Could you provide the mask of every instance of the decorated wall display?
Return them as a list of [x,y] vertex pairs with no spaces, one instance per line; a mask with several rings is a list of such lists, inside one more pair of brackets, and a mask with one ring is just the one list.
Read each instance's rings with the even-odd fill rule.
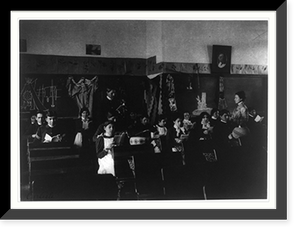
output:
[[70,76],[67,80],[66,88],[67,88],[69,96],[75,99],[78,107],[78,117],[80,112],[80,111],[83,107],[88,108],[90,113],[90,117],[93,117],[93,102],[94,94],[98,87],[98,77],[96,76],[90,80],[83,77],[77,82],[74,80],[72,76]]
[[[156,55],[147,59],[137,58],[109,58],[87,57],[69,57],[65,56],[43,55],[21,54],[20,59],[20,71],[24,74],[55,74],[102,75],[129,75],[136,76],[145,75],[153,77],[162,73],[177,73],[200,74],[211,74],[215,72],[213,69],[213,64],[205,63],[189,63],[167,62],[162,62],[156,63]],[[229,74],[268,74],[268,65],[237,64],[230,64],[229,67],[225,66],[222,69],[218,68],[217,73],[223,72]],[[224,70],[225,67],[230,70]],[[221,67],[225,64],[219,66]]]
[[79,112],[82,107],[86,107],[90,110],[91,117],[98,117],[94,109],[97,109],[100,102],[105,96],[106,87],[113,85],[117,91],[117,98],[124,99],[127,105],[133,112],[144,108],[143,91],[145,88],[145,82],[149,80],[145,77],[135,76],[122,76],[107,76],[101,75],[97,76],[91,75],[58,75],[32,74],[30,75],[22,75],[20,81],[20,112],[24,117],[28,118],[29,114],[33,114],[37,111],[43,111],[49,109],[56,111],[59,117],[70,117],[77,118]]
[[33,114],[37,111],[53,110],[56,111],[59,116],[65,116],[76,117],[78,114],[78,108],[76,105],[76,101],[71,98],[68,94],[66,85],[67,77],[60,75],[39,75],[26,75],[20,79],[20,113],[25,116],[28,114]]
[[[113,82],[120,88],[134,111],[143,109],[154,123],[157,114],[163,114],[174,111],[194,111],[197,107],[196,96],[202,97],[202,92],[206,93],[206,102],[208,108],[217,107],[224,108],[231,107],[230,97],[234,90],[228,89],[227,79],[232,80],[234,85],[239,89],[239,84],[249,79],[249,88],[253,86],[258,90],[265,90],[265,86],[256,85],[257,80],[267,77],[268,67],[264,65],[230,64],[228,73],[213,73],[212,64],[196,63],[184,63],[164,62],[156,63],[156,56],[147,59],[135,58],[109,58],[87,57],[76,57],[24,54],[20,54],[21,83],[20,102],[21,112],[28,112],[40,109],[57,109],[60,116],[77,118],[80,106],[87,106],[93,115],[93,109],[104,95],[104,87],[109,83]],[[223,45],[218,53],[230,54]],[[247,99],[252,103],[255,97],[251,96]],[[96,88],[95,76],[100,77],[96,80],[98,84]],[[96,97],[92,98],[95,93]],[[72,79],[67,79],[72,76]]]
[[218,108],[219,110],[226,109],[227,109],[228,105],[227,107],[227,103],[226,101],[224,92],[225,90],[224,82],[224,78],[220,76],[219,81],[219,93]]
[[147,114],[152,124],[156,122],[158,115],[163,115],[168,116],[169,114],[178,110],[176,99],[176,94],[175,81],[172,74],[161,74],[153,78],[148,80],[148,85],[144,91],[144,99],[146,104],[147,110]]
[[88,75],[130,75],[137,76],[146,74],[146,59],[138,58],[114,58],[84,57],[70,57],[66,56],[44,55],[22,54],[20,56],[20,69],[21,73],[26,74],[61,74]]
[[231,74],[263,74],[267,75],[268,73],[268,66],[264,65],[251,65],[237,64],[233,64],[231,67]]

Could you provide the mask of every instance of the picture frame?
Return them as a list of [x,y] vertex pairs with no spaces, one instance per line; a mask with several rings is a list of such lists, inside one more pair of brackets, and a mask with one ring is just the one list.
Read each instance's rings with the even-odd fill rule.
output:
[[87,44],[86,45],[86,54],[89,55],[101,55],[101,45]]
[[231,54],[232,46],[218,45],[213,45],[212,50],[212,64],[211,69],[212,73],[230,74],[231,62]]

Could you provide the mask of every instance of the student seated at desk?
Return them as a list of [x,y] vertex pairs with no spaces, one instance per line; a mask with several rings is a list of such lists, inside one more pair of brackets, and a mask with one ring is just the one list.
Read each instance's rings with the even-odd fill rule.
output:
[[182,164],[185,165],[185,142],[187,141],[188,137],[188,135],[184,127],[183,126],[183,117],[180,115],[182,114],[175,114],[175,116],[173,116],[173,126],[171,126],[168,130],[168,137],[169,143],[172,148],[172,152],[181,154],[182,160]]
[[90,113],[88,109],[89,108],[83,107],[80,111],[80,118],[76,119],[75,123],[76,129],[76,136],[79,134],[81,136],[81,140],[79,140],[79,144],[76,144],[79,146],[83,148],[87,148],[90,147],[91,143],[92,143],[93,123],[92,119],[89,117]]
[[100,134],[96,136],[96,140],[95,144],[96,148],[96,155],[98,159],[99,168],[98,170],[98,174],[112,174],[114,177],[115,175],[114,160],[113,156],[112,149],[114,145],[114,122],[112,121],[107,121],[100,125],[100,126],[104,130]]
[[27,140],[32,141],[37,137],[37,134],[36,134],[39,127],[45,124],[44,119],[44,113],[40,111],[35,114],[37,115],[33,115],[31,118],[31,123],[27,128],[25,134],[24,134]]
[[228,110],[224,109],[223,108],[220,112],[220,120],[214,127],[213,133],[212,134],[212,138],[214,146],[218,155],[218,160],[221,161],[225,160],[229,153],[230,147],[230,140],[228,137],[231,133],[233,128],[230,123],[229,121],[229,117],[230,113]]
[[220,112],[217,108],[213,108],[211,111],[210,116],[211,114],[210,121],[210,126],[213,127],[220,122]]
[[38,128],[36,135],[36,139],[34,142],[48,143],[53,142],[62,142],[65,136],[65,131],[61,125],[60,127],[57,123],[57,116],[55,112],[53,111],[48,111],[46,114],[46,120],[47,124],[42,126]]
[[155,153],[163,153],[165,154],[170,152],[171,148],[169,148],[169,137],[167,125],[167,117],[159,114],[157,124],[155,124],[156,131],[154,132],[152,144],[154,145],[154,149]]
[[183,126],[186,132],[190,132],[194,127],[195,126],[195,122],[192,122],[191,120],[191,116],[189,112],[185,112],[183,116],[184,116],[183,119]]
[[151,124],[148,116],[146,115],[142,115],[139,120],[130,131],[131,136],[135,136],[144,137],[148,139],[150,139],[152,134],[156,131],[155,127]]

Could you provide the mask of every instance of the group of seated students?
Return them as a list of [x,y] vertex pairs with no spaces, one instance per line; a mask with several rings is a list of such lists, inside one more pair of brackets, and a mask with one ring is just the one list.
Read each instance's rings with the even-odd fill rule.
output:
[[[163,164],[172,163],[172,157],[179,158],[181,165],[192,164],[202,161],[211,162],[221,161],[226,158],[226,154],[230,148],[242,145],[241,138],[235,130],[236,126],[235,122],[231,120],[231,115],[229,111],[225,109],[220,110],[216,109],[212,109],[211,113],[203,112],[198,116],[192,116],[187,112],[182,114],[177,112],[172,113],[171,118],[158,114],[156,124],[150,124],[149,116],[145,115],[132,114],[132,121],[125,131],[121,132],[125,135],[128,146],[131,137],[139,137],[145,143],[153,144],[154,153],[161,154],[162,158]],[[83,107],[80,112],[80,116],[76,121],[75,137],[72,139],[72,143],[79,147],[82,155],[97,160],[98,167],[97,174],[110,174],[115,175],[114,166],[114,157],[111,149],[116,145],[115,135],[120,133],[116,127],[117,118],[113,116],[108,115],[106,121],[96,127],[89,115],[89,110]],[[34,143],[56,143],[65,142],[67,131],[63,124],[58,123],[56,113],[52,111],[45,112],[38,112],[25,133],[28,140]],[[252,119],[252,112],[257,115],[253,110],[249,115],[249,123],[250,131],[254,134],[254,127],[251,126],[251,121],[255,123],[261,123]]]

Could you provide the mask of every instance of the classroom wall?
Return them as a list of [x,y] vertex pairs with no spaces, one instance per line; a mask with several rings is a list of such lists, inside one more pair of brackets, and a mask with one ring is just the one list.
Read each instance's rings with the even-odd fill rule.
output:
[[[20,21],[20,39],[26,39],[27,45],[27,51],[22,55],[48,55],[40,57],[32,63],[27,59],[21,61],[21,71],[34,74],[39,77],[48,77],[51,73],[65,80],[69,74],[80,74],[87,75],[97,74],[124,75],[133,70],[136,75],[146,75],[145,66],[135,66],[136,61],[130,60],[116,60],[125,58],[136,59],[144,59],[156,56],[156,63],[163,62],[167,66],[169,61],[172,68],[175,63],[186,64],[199,63],[210,64],[212,60],[212,45],[216,44],[232,46],[232,64],[240,64],[267,65],[268,49],[267,36],[268,27],[267,22],[256,21],[146,21],[112,20],[108,21],[98,20],[86,20],[82,21],[66,20],[51,21],[47,20],[39,21]],[[225,95],[230,110],[234,107],[233,98],[234,93],[242,89],[246,91],[248,104],[262,112],[266,112],[267,94],[267,75],[228,75],[224,77]],[[186,85],[187,79],[190,75],[195,81],[195,73],[176,76],[177,84],[178,105],[184,110],[193,111],[196,106],[195,95],[199,92],[190,92],[183,89],[182,81]],[[201,75],[201,88],[207,92],[207,103],[209,107],[215,107],[216,97],[215,93],[218,87],[218,77],[210,74]],[[101,56],[85,55],[85,44],[101,44]],[[72,115],[76,113],[74,103],[71,109],[61,115]],[[113,59],[111,62],[105,63],[100,59]],[[169,72],[169,69],[164,68],[164,72]],[[177,68],[172,73],[178,73]]]
[[203,63],[211,63],[212,51],[212,45],[228,45],[232,46],[232,64],[246,64],[267,65],[268,47],[268,26],[267,21],[182,21],[124,20],[83,20],[79,21],[69,20],[38,20],[34,21],[30,20],[20,21],[20,39],[26,39],[27,45],[27,53],[36,54],[58,55],[71,56],[87,56],[85,53],[85,44],[101,44],[101,53],[100,57],[112,57],[145,58],[156,56],[157,62],[180,62]]
[[247,64],[266,65],[268,52],[267,33],[268,27],[267,22],[259,21],[191,21],[187,22],[181,21],[165,21],[162,26],[163,38],[163,60],[166,62],[187,62],[212,63],[212,45],[225,45],[232,46],[232,64]]
[[52,55],[75,56],[86,56],[85,45],[88,44],[97,44],[101,45],[101,57],[118,57],[141,58],[146,58],[146,21],[122,21],[118,20],[114,21],[90,20],[46,20],[40,21],[28,20],[20,22],[20,38],[27,40],[27,53]]

